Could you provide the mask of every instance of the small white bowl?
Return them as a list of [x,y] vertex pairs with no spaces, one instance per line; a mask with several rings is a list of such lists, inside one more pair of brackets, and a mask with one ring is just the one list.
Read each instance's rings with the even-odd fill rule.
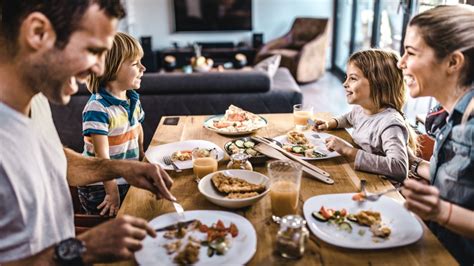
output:
[[[257,202],[262,198],[269,192],[270,186],[270,181],[268,177],[260,173],[246,170],[225,170],[221,171],[218,171],[207,175],[201,179],[198,185],[198,188],[201,194],[205,196],[208,200],[215,204],[223,207],[235,209],[244,207],[249,206]],[[264,184],[266,188],[265,191],[256,196],[242,199],[228,199],[213,186],[211,178],[218,173],[223,173],[224,175],[239,178],[247,181],[254,184]]]

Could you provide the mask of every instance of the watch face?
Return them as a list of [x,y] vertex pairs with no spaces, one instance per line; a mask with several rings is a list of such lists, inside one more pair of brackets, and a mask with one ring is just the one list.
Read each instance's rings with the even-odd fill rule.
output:
[[57,256],[63,260],[72,260],[77,258],[81,256],[81,255],[84,251],[84,247],[82,243],[83,242],[79,240],[74,238],[70,238],[60,242],[57,248]]

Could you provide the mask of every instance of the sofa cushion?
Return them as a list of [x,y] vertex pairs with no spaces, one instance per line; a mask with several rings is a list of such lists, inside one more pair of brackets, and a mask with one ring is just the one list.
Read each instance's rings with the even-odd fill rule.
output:
[[230,70],[223,72],[213,72],[185,74],[181,73],[146,73],[142,78],[141,88],[137,91],[142,95],[171,94],[208,93],[233,93],[256,92],[265,92],[270,90],[271,81],[268,75],[259,71],[237,70]]

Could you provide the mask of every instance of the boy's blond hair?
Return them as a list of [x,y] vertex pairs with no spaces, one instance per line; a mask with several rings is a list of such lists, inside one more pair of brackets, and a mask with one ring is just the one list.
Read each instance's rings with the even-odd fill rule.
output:
[[131,36],[127,34],[122,32],[118,32],[115,36],[111,50],[107,52],[105,60],[105,71],[103,75],[99,77],[95,74],[91,74],[88,88],[92,93],[97,93],[100,87],[106,86],[108,82],[114,81],[119,70],[124,61],[131,59],[139,58],[143,57],[143,50],[141,46],[137,40]]
[[[406,89],[404,85],[402,70],[397,67],[399,59],[398,55],[390,51],[378,49],[369,49],[353,53],[349,59],[348,63],[353,65],[360,69],[364,76],[364,77],[368,79],[370,88],[370,96],[373,102],[378,109],[391,107],[396,110],[404,117],[402,109],[406,101]],[[408,146],[413,152],[417,152],[417,135],[405,119],[406,126],[409,133]]]

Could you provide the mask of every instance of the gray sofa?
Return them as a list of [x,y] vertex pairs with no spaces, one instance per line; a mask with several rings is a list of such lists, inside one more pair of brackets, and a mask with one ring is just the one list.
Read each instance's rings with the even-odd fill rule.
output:
[[[143,125],[144,130],[145,148],[147,147],[162,116],[181,115],[209,115],[222,114],[232,104],[255,113],[281,113],[292,112],[292,105],[302,102],[302,93],[287,68],[280,68],[271,80],[267,74],[260,71],[232,71],[188,74],[174,73],[148,73],[143,76],[141,87],[138,91],[140,95],[140,99],[145,112],[145,121]],[[81,88],[77,94],[71,97],[71,102],[66,106],[59,106],[51,105],[54,121],[63,144],[79,152],[83,151],[82,126],[82,111],[91,94],[85,88]]]

